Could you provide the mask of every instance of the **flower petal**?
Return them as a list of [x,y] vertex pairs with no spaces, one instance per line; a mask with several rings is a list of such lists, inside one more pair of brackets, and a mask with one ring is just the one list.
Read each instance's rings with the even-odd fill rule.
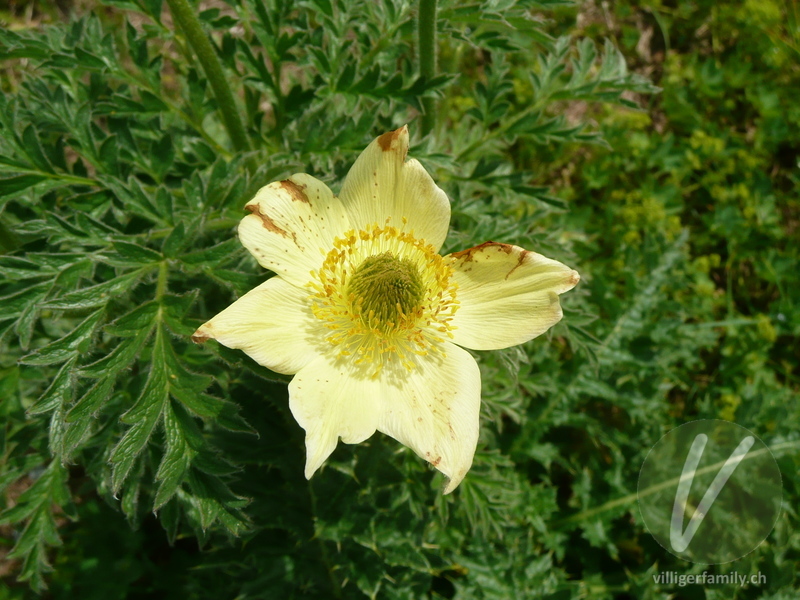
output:
[[325,184],[307,174],[295,174],[285,180],[272,183],[262,188],[245,207],[252,213],[242,220],[238,229],[240,240],[262,266],[275,272],[296,285],[302,286],[309,281],[309,272],[319,268],[335,239],[351,228],[344,207]]
[[455,328],[453,342],[470,349],[485,350],[504,348],[525,342],[543,333],[562,318],[558,295],[573,288],[580,278],[577,272],[559,262],[512,245],[488,242],[473,248],[452,254],[455,260],[453,277],[458,286],[459,307],[451,323]]
[[306,432],[306,447],[307,453],[305,475],[308,480],[334,450],[340,437],[343,442],[351,444],[363,442],[375,432],[380,408],[381,381],[363,376],[343,362],[334,363],[329,358],[321,356],[297,374],[289,384],[289,406],[297,422]]
[[214,339],[228,347],[242,350],[257,362],[279,373],[294,374],[311,362],[319,353],[314,344],[324,340],[325,331],[310,310],[307,299],[308,293],[278,277],[273,277],[243,296],[199,328],[191,338],[196,342]]
[[406,161],[409,139],[407,125],[397,130],[383,134],[372,142],[357,159],[346,177],[339,196],[347,211],[353,226],[359,229],[365,229],[373,225],[385,226],[387,217],[391,217],[390,225],[400,227],[407,220],[406,229],[433,246],[437,252],[446,238],[450,217],[450,204],[446,195],[435,183],[419,162],[413,159]]
[[478,439],[481,383],[479,369],[474,359],[464,350],[448,342],[444,359],[421,358],[418,362],[418,368],[400,375],[382,398],[383,405],[378,429],[409,447],[449,478],[444,493],[448,494],[457,487],[471,466]]

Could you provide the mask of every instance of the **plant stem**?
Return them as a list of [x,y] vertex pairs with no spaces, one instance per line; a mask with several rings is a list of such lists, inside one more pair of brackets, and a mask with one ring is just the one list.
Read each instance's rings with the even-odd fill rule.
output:
[[159,263],[158,271],[158,275],[156,289],[156,300],[161,300],[167,290],[168,274],[168,264],[165,260]]
[[217,101],[223,121],[236,151],[248,151],[250,147],[233,95],[228,85],[220,62],[209,39],[203,30],[201,24],[187,0],[167,0],[171,13],[185,35],[190,45],[196,54],[203,69],[211,84],[212,90]]
[[[436,46],[436,24],[437,4],[436,0],[420,0],[419,4],[418,25],[418,43],[420,74],[428,80],[432,79],[436,74],[437,65]],[[436,97],[423,97],[422,102],[423,107],[422,124],[422,132],[425,136],[436,128]]]
[[16,167],[12,169],[6,166],[0,164],[0,173],[11,173],[16,175],[23,174],[27,174],[34,175],[54,180],[58,180],[62,182],[66,185],[78,185],[102,187],[102,184],[97,180],[85,178],[63,173],[53,173],[37,170],[39,169],[28,169]]

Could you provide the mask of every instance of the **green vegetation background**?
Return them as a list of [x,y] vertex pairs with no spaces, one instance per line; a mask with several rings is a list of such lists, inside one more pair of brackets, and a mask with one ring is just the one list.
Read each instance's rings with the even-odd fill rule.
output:
[[[0,507],[0,599],[249,598],[667,599],[796,599],[798,586],[800,303],[798,163],[800,156],[800,36],[797,0],[560,2],[495,0],[439,4],[439,78],[419,79],[414,2],[258,1],[202,2],[200,15],[239,103],[250,153],[233,148],[200,65],[160,0],[0,2],[0,308],[0,486],[5,498]],[[350,164],[374,135],[410,123],[413,156],[420,158],[454,202],[448,251],[494,239],[540,251],[580,270],[582,283],[563,298],[565,318],[550,334],[512,350],[477,354],[483,377],[482,433],[474,468],[454,495],[441,497],[442,478],[408,450],[379,434],[360,446],[341,446],[309,484],[303,477],[303,433],[287,412],[285,379],[218,345],[193,346],[187,337],[202,322],[267,276],[234,239],[241,208],[259,186],[298,171],[316,175],[337,189]],[[734,420],[776,447],[784,485],[784,510],[773,533],[756,551],[735,563],[712,568],[682,562],[664,551],[645,530],[635,502],[637,474],[646,452],[667,430],[700,417]],[[653,573],[729,572],[765,574],[767,584],[739,587],[656,585]],[[423,138],[418,117],[424,98],[438,98],[438,127]]]

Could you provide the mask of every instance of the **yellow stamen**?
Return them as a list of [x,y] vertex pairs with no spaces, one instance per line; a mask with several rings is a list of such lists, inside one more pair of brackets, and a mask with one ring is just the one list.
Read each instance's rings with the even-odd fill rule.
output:
[[319,271],[313,272],[309,286],[313,291],[311,298],[313,313],[333,332],[325,339],[337,348],[339,357],[356,356],[355,363],[369,365],[373,376],[377,375],[386,364],[395,361],[411,371],[415,366],[415,357],[427,355],[432,352],[443,354],[441,333],[452,338],[450,321],[458,308],[456,296],[457,285],[451,280],[453,270],[449,260],[438,255],[430,245],[408,233],[387,224],[383,227],[373,225],[357,232],[352,230],[336,240]]

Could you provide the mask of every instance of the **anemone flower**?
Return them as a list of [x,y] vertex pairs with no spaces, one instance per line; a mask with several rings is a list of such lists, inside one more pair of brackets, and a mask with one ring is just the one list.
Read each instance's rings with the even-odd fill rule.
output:
[[240,349],[272,371],[295,375],[288,387],[291,413],[306,433],[306,478],[310,478],[335,449],[339,439],[346,443],[361,443],[378,430],[406,445],[447,477],[444,494],[455,489],[470,469],[478,441],[481,385],[478,364],[464,348],[479,350],[499,349],[523,343],[545,332],[563,317],[558,295],[573,288],[579,280],[578,273],[559,262],[510,244],[491,242],[445,256],[437,254],[449,231],[450,201],[417,160],[406,160],[409,138],[406,126],[376,138],[360,155],[346,177],[337,198],[324,183],[304,173],[264,186],[245,207],[249,212],[238,228],[239,239],[261,265],[277,274],[249,292],[199,328],[192,338],[199,343],[211,338],[230,348]]

